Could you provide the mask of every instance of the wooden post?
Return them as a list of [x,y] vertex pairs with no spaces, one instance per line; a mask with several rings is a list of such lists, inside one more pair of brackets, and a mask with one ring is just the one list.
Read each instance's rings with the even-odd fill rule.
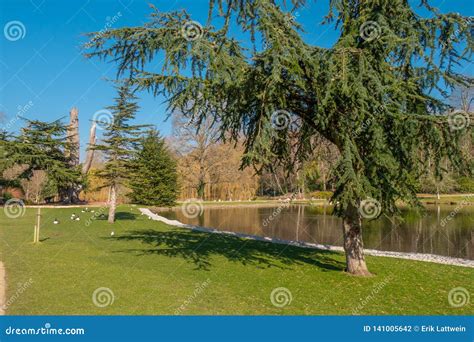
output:
[[33,242],[37,243],[39,242],[40,232],[40,224],[41,214],[41,210],[42,209],[38,208],[37,215],[37,225],[35,226],[36,228],[36,232],[35,241]]
[[35,224],[34,229],[34,238],[33,243],[36,243],[37,227]]

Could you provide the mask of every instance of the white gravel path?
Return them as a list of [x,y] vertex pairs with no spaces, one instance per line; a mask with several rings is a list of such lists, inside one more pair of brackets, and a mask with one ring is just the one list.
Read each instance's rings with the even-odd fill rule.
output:
[[[145,208],[140,208],[139,211],[146,215],[152,219],[173,226],[190,229],[196,231],[219,234],[231,235],[237,237],[282,244],[286,244],[294,246],[340,252],[344,252],[343,247],[296,241],[284,240],[268,237],[264,237],[219,230],[215,229],[186,224],[176,220],[171,220],[156,214]],[[474,268],[474,260],[455,258],[431,254],[414,253],[410,253],[387,251],[383,251],[368,249],[363,249],[366,255],[389,257],[421,261]]]

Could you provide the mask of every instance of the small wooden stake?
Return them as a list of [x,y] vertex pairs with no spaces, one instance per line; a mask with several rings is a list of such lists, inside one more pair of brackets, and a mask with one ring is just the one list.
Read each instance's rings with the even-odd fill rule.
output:
[[42,209],[38,208],[37,217],[37,225],[35,227],[35,243],[38,243],[40,239],[39,240],[40,234],[40,224],[41,214],[41,210]]

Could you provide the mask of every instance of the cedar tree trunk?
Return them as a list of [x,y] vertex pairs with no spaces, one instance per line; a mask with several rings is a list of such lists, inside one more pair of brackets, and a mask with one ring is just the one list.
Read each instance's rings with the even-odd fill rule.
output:
[[352,275],[363,276],[367,276],[371,275],[367,268],[363,250],[362,232],[361,223],[361,217],[357,207],[350,205],[347,209],[344,215],[343,220],[344,248],[346,256],[346,271]]

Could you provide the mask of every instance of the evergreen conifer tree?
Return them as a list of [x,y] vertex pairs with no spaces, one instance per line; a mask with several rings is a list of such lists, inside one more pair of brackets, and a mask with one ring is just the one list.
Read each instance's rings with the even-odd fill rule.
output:
[[19,136],[14,138],[8,145],[8,166],[19,165],[24,166],[23,171],[18,177],[18,179],[28,179],[33,175],[33,171],[40,170],[45,171],[50,182],[57,190],[61,200],[68,201],[68,189],[73,186],[77,186],[81,182],[79,169],[71,166],[71,162],[70,158],[66,152],[70,149],[70,144],[67,138],[67,127],[59,120],[51,122],[45,122],[37,120],[26,120],[26,126],[22,128]]
[[162,206],[171,206],[175,204],[178,189],[177,178],[176,163],[166,146],[164,139],[160,137],[158,132],[152,130],[142,141],[138,149],[136,157],[132,160],[131,167],[132,173],[128,185],[132,192],[128,195],[134,203]]
[[[321,136],[338,148],[340,158],[334,171],[335,192],[332,200],[335,205],[335,214],[342,217],[347,272],[356,275],[369,275],[363,251],[362,234],[362,218],[395,213],[397,200],[417,206],[416,190],[417,180],[426,168],[427,159],[433,161],[437,177],[441,175],[441,160],[449,157],[452,167],[461,170],[467,165],[458,143],[470,126],[457,124],[469,121],[466,113],[451,113],[446,98],[449,89],[455,86],[472,84],[472,80],[459,73],[458,65],[471,57],[473,42],[472,22],[458,13],[441,13],[426,0],[421,0],[421,9],[414,9],[412,2],[404,0],[330,0],[327,22],[335,24],[339,37],[331,47],[314,46],[304,40],[301,28],[293,14],[305,6],[306,0],[291,0],[291,8],[273,0],[210,0],[208,23],[199,25],[184,11],[164,13],[155,10],[149,23],[141,27],[112,29],[99,36],[90,47],[89,57],[111,58],[118,63],[119,76],[125,76],[135,85],[166,97],[172,110],[178,110],[198,124],[210,116],[219,122],[223,137],[247,137],[244,164],[269,165],[275,160],[286,158],[294,150],[302,163],[314,149],[314,138]],[[231,35],[239,29],[250,37],[251,45]]]
[[[104,118],[104,122],[99,123],[105,130],[102,141],[94,146],[93,148],[102,152],[106,160],[104,167],[96,173],[105,181],[100,188],[106,187],[110,188],[108,222],[114,224],[115,218],[118,192],[121,185],[125,184],[129,177],[131,172],[130,163],[136,151],[136,149],[140,141],[141,129],[145,125],[131,125],[130,121],[134,119],[137,111],[139,107],[135,100],[137,99],[131,89],[129,84],[126,82],[117,86],[118,95],[115,99],[115,104],[106,108],[110,111],[110,118]],[[146,192],[146,189],[141,190]]]

